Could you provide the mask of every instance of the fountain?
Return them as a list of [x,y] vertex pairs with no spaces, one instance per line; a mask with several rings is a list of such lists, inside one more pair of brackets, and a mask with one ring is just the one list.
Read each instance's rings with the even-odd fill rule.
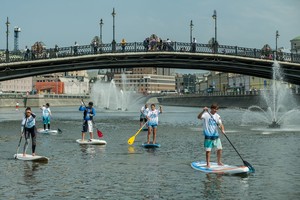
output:
[[[268,125],[268,128],[279,128],[283,125],[286,125],[294,121],[295,121],[295,116],[299,116],[300,112],[291,91],[286,83],[282,82],[283,78],[280,66],[276,60],[273,65],[273,79],[271,84],[269,88],[265,88],[262,92],[262,99],[266,104],[268,108],[264,109],[259,106],[254,105],[249,107],[247,111],[243,114],[243,123],[248,124],[260,122]],[[258,110],[259,112],[255,112]]]
[[115,110],[126,111],[136,103],[143,98],[142,94],[136,93],[132,87],[126,87],[126,83],[127,79],[125,74],[122,74],[121,78],[122,82],[122,87],[121,89],[116,86],[114,79],[111,80],[111,82],[106,82],[98,81],[93,85],[92,89],[91,98],[93,101],[95,106],[101,108],[103,108],[107,110]]

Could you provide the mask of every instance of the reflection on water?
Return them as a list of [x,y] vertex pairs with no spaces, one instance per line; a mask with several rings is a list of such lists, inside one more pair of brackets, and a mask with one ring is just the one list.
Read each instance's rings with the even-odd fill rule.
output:
[[135,153],[135,149],[134,146],[130,146],[132,145],[128,146],[128,153]]
[[223,196],[222,191],[222,185],[223,179],[222,175],[218,174],[206,174],[206,180],[203,181],[204,185],[204,197],[212,199],[222,199]]
[[37,190],[37,186],[38,186],[40,182],[39,179],[36,178],[36,174],[41,166],[44,165],[46,165],[46,163],[41,163],[35,162],[25,161],[21,164],[23,164],[23,185],[25,185],[27,189],[26,193],[25,191],[23,192],[27,198],[33,198],[37,196],[39,192],[39,190]]

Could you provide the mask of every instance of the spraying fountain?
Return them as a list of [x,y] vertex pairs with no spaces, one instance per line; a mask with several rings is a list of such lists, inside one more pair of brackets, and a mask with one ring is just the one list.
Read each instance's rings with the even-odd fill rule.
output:
[[93,85],[92,90],[91,97],[96,107],[103,108],[107,110],[113,110],[126,111],[132,106],[139,100],[142,98],[142,94],[136,93],[132,87],[127,87],[126,85],[127,79],[125,74],[122,74],[121,78],[122,80],[122,88],[117,87],[115,82],[113,78],[110,82],[106,82],[98,81]]
[[256,105],[250,106],[243,116],[243,123],[247,124],[256,123],[260,123],[267,124],[268,128],[279,128],[283,125],[287,124],[294,121],[295,116],[299,115],[300,113],[295,100],[291,91],[287,84],[282,81],[283,79],[279,63],[276,60],[273,65],[273,79],[269,88],[266,88],[262,91],[261,100],[264,101],[267,106],[266,110]]

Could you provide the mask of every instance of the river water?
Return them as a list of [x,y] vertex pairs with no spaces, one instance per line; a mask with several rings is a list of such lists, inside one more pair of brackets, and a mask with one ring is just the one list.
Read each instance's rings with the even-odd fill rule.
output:
[[[218,111],[222,117],[228,137],[245,160],[250,163],[256,169],[256,173],[248,176],[207,175],[191,168],[190,163],[197,160],[204,160],[203,137],[201,131],[201,122],[196,118],[201,108],[163,106],[164,112],[160,117],[157,140],[162,147],[154,151],[143,149],[140,145],[146,141],[146,132],[141,132],[136,138],[133,146],[128,146],[127,141],[139,128],[139,105],[136,110],[124,112],[97,109],[96,125],[104,134],[103,139],[107,141],[107,146],[81,146],[74,141],[81,136],[81,123],[82,113],[78,111],[78,107],[52,108],[53,118],[51,122],[52,128],[60,128],[63,132],[57,135],[47,135],[39,134],[37,138],[37,154],[46,156],[50,159],[48,163],[38,163],[15,160],[13,156],[16,152],[19,139],[20,125],[22,113],[16,111],[12,108],[0,108],[0,131],[0,168],[1,172],[0,191],[0,199],[139,199],[143,200],[154,199],[271,199],[298,199],[300,182],[300,156],[299,152],[300,130],[297,126],[281,130],[273,130],[261,125],[242,126],[241,120],[244,111],[237,109],[222,109]],[[242,165],[242,161],[225,137],[221,137],[223,145],[223,162],[227,164]],[[42,128],[41,113],[38,107],[32,109],[37,115],[37,128]],[[216,154],[212,153],[212,161],[216,161]],[[32,152],[30,147],[28,153]]]

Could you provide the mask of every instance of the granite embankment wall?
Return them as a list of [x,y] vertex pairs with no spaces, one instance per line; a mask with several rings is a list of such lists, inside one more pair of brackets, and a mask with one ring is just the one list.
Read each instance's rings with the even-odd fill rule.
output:
[[[55,98],[35,97],[16,97],[14,98],[0,98],[0,107],[15,107],[17,102],[19,102],[19,106],[20,108],[28,106],[33,107],[39,107],[47,103],[49,103],[51,107],[54,106],[58,106],[56,107],[63,106],[79,106],[82,98],[81,97],[67,98]],[[87,103],[89,100],[90,99],[85,99],[83,100]]]
[[[221,106],[219,107],[228,108],[248,108],[253,105],[255,105],[265,109],[268,107],[267,104],[261,95],[244,95],[222,96],[202,96],[190,95],[188,96],[173,96],[157,97],[158,100],[160,104],[170,106],[181,106],[198,107],[202,107],[206,106],[208,107],[213,103],[217,103]],[[300,95],[294,95],[295,100],[298,105],[300,104]]]

